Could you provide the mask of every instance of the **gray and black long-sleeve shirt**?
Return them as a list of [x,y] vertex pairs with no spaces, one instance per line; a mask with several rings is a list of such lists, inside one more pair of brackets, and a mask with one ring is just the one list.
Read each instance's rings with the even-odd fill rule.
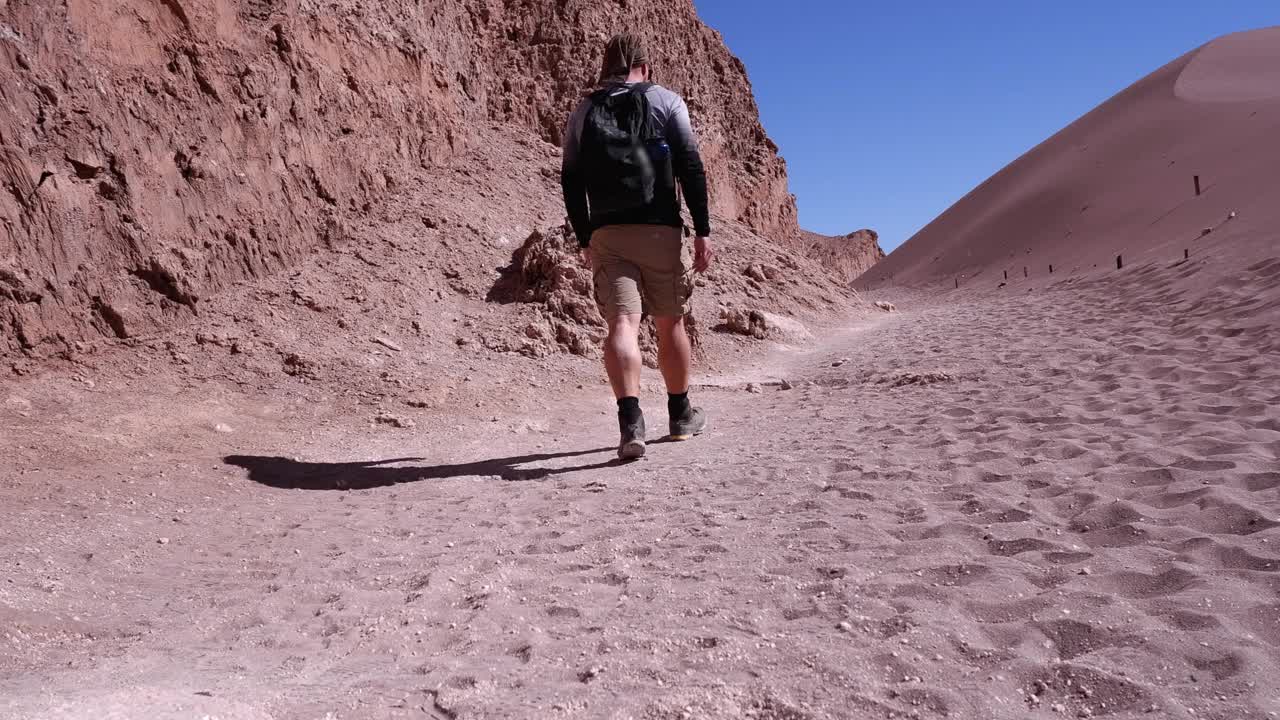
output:
[[[588,206],[586,180],[582,171],[580,145],[584,126],[592,101],[588,98],[582,101],[569,119],[563,138],[562,186],[566,208],[580,246],[586,247],[594,230],[608,225],[627,224],[654,224],[682,227],[678,194],[675,187],[660,187],[653,203],[643,208],[605,215],[592,214]],[[710,227],[706,178],[686,104],[678,94],[655,84],[645,91],[655,128],[659,128],[671,150],[672,167],[692,216],[695,231],[698,236],[710,236]]]

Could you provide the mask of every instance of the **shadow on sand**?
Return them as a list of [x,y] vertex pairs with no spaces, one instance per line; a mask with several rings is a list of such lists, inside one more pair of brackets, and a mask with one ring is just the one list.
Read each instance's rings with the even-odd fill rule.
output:
[[601,448],[591,450],[527,455],[485,460],[460,464],[388,466],[422,462],[423,458],[402,458],[377,461],[340,463],[304,462],[281,457],[235,455],[224,457],[225,463],[246,469],[252,481],[275,488],[315,490],[359,490],[427,480],[439,480],[464,477],[497,477],[506,481],[539,480],[565,473],[619,466],[625,462],[614,458],[595,463],[549,468],[521,468],[525,464],[614,452],[616,448]]

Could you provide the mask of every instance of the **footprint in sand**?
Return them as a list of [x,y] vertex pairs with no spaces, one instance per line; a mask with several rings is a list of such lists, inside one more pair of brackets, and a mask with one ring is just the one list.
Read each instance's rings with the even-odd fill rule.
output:
[[[989,554],[1004,557],[1011,557],[1028,552],[1039,552],[1050,551],[1060,546],[1038,538],[1021,538],[1012,540],[990,540],[987,545]],[[1088,557],[1087,553],[1083,555]]]
[[1159,618],[1175,629],[1189,632],[1215,630],[1220,628],[1222,624],[1218,617],[1175,608],[1166,611],[1154,613],[1154,616]]
[[1142,643],[1141,637],[1130,634],[1117,632],[1112,628],[1106,628],[1079,621],[1068,619],[1062,619],[1034,624],[1049,640],[1061,660],[1069,660],[1101,649],[1115,647],[1139,647]]
[[1251,535],[1280,526],[1280,522],[1268,519],[1255,509],[1236,504],[1229,504],[1205,510],[1191,517],[1186,524],[1190,527],[1207,533],[1237,535]]
[[1245,489],[1251,492],[1262,492],[1280,487],[1280,472],[1263,472],[1261,473],[1250,473],[1241,477],[1239,482]]
[[1191,588],[1204,585],[1205,581],[1201,574],[1180,568],[1172,568],[1161,573],[1149,574],[1136,571],[1120,571],[1100,579],[1098,584],[1123,597],[1143,599],[1170,596]]
[[1280,647],[1280,604],[1269,604],[1255,606],[1244,613],[1244,624],[1266,642],[1274,646]]

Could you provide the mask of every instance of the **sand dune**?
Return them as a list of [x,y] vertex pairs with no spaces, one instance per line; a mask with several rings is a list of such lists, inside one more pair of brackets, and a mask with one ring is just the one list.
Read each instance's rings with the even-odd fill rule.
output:
[[1174,88],[1177,96],[1188,101],[1237,102],[1280,99],[1280,28],[1270,28],[1237,35],[1211,43],[1195,54],[1179,75]]
[[[1169,63],[1062,130],[976,188],[862,277],[857,287],[960,282],[992,287],[1003,281],[1005,270],[1011,279],[1048,277],[1050,264],[1057,275],[1113,269],[1118,254],[1128,263],[1179,258],[1184,251],[1258,259],[1274,251],[1280,218],[1280,175],[1274,168],[1280,145],[1280,27],[1222,37]],[[1199,176],[1202,195],[1195,195],[1195,176]]]

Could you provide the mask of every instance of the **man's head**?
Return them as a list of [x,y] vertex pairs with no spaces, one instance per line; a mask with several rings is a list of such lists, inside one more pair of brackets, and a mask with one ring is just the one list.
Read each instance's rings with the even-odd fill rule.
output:
[[613,37],[606,46],[600,80],[602,84],[606,82],[626,82],[647,81],[650,74],[649,59],[641,36],[631,33],[623,33]]

